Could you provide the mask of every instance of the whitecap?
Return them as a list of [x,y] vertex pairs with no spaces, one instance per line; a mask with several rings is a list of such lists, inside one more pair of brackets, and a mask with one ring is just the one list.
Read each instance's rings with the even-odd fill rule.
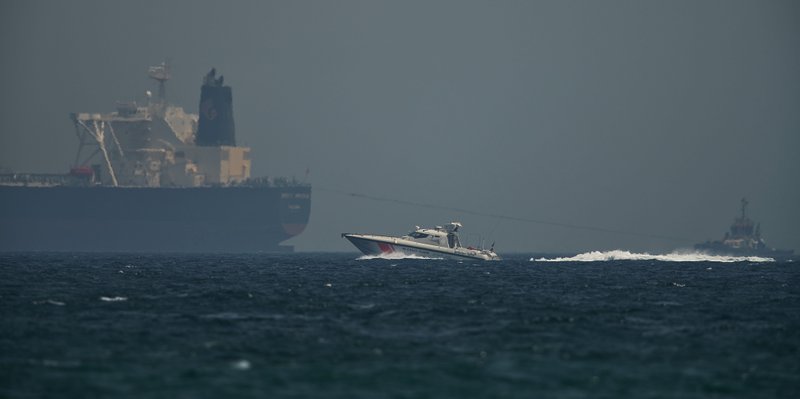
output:
[[231,363],[231,367],[236,370],[248,370],[251,368],[251,364],[248,360],[244,359],[240,359],[242,360],[238,360]]
[[58,306],[65,306],[65,302],[58,301],[49,299],[48,300],[40,301],[34,301],[33,304],[37,305],[44,304],[48,304]]
[[670,262],[722,262],[726,263],[737,262],[753,262],[757,263],[770,262],[774,262],[774,258],[750,256],[732,256],[712,255],[699,252],[674,252],[667,254],[660,254],[638,253],[622,250],[614,250],[610,251],[593,251],[580,254],[571,257],[541,258],[531,258],[530,261],[541,262],[586,262],[609,261],[621,261],[628,260],[639,261],[648,260]]
[[121,297],[119,296],[113,297],[109,297],[103,296],[99,298],[101,301],[110,302],[114,302],[125,301],[129,298],[125,297]]

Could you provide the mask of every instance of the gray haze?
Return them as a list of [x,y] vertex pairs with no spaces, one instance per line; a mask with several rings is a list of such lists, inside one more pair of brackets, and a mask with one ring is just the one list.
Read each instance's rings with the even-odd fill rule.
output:
[[[253,175],[293,175],[302,180],[308,167],[314,190],[310,225],[304,234],[290,241],[301,251],[356,250],[338,235],[342,232],[404,233],[415,226],[462,220],[465,233],[483,233],[500,251],[578,251],[602,249],[665,251],[722,236],[736,214],[742,195],[751,201],[750,211],[771,246],[800,250],[800,2],[792,1],[378,1],[25,1],[3,1],[0,10],[0,72],[3,88],[0,128],[0,167],[17,171],[60,172],[69,168],[77,145],[68,112],[110,112],[117,100],[144,99],[147,67],[168,58],[173,66],[168,99],[196,114],[201,78],[213,65],[233,88],[238,142],[253,147]],[[682,238],[676,241],[520,222],[344,196],[337,190],[533,219]]]

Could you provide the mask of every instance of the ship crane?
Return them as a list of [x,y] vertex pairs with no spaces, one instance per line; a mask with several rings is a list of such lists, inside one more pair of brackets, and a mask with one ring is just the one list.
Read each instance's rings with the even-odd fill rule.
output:
[[[100,150],[109,172],[114,187],[119,186],[118,181],[107,150],[105,142],[105,131],[106,121],[102,117],[85,114],[72,114],[71,116],[76,127],[76,132],[81,142],[76,159],[76,165],[80,156],[81,148],[87,145],[85,138],[87,134],[93,138],[99,148],[85,161],[91,159]],[[114,133],[109,120],[108,125],[114,141],[120,154],[124,153]]]

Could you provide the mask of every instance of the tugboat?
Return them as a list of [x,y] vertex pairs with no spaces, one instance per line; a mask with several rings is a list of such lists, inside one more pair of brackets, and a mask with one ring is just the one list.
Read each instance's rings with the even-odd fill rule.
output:
[[746,216],[746,208],[749,202],[744,198],[741,199],[741,216],[736,218],[730,228],[721,241],[708,241],[704,243],[695,244],[694,248],[699,251],[714,255],[745,256],[763,256],[775,258],[784,258],[793,254],[794,250],[781,250],[768,247],[761,236],[760,229],[760,224],[756,224]]
[[366,255],[398,254],[405,255],[416,255],[430,257],[442,257],[452,259],[500,260],[499,256],[494,252],[494,243],[490,249],[467,247],[461,247],[457,232],[462,225],[458,222],[452,222],[444,226],[437,226],[433,228],[421,228],[417,226],[415,230],[407,235],[399,237],[392,236],[343,233],[342,237],[346,238],[362,252]]

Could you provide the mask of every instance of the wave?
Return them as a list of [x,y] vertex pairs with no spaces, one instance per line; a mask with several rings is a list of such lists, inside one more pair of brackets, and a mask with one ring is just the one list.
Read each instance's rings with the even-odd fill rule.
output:
[[427,257],[419,255],[413,254],[407,254],[399,252],[392,252],[392,253],[376,255],[362,255],[355,260],[372,260],[376,259],[393,260],[411,259],[424,260],[441,260],[444,258],[436,257]]
[[620,261],[627,260],[638,261],[649,260],[669,262],[721,262],[725,263],[740,262],[754,262],[758,263],[769,262],[774,262],[774,258],[750,256],[731,256],[713,255],[697,252],[674,252],[667,254],[660,254],[638,253],[621,250],[614,250],[610,251],[593,251],[580,254],[570,257],[544,258],[531,258],[530,261],[541,262],[585,262],[608,261]]
[[108,302],[112,302],[125,301],[128,299],[125,297],[119,297],[121,296],[111,297],[102,296],[99,298],[101,301]]
[[242,360],[238,360],[231,363],[231,368],[235,369],[236,370],[242,370],[240,371],[249,370],[251,367],[251,362],[245,359],[240,359]]
[[48,299],[47,300],[39,301],[34,301],[33,304],[38,305],[44,304],[48,304],[58,306],[66,306],[65,302]]

